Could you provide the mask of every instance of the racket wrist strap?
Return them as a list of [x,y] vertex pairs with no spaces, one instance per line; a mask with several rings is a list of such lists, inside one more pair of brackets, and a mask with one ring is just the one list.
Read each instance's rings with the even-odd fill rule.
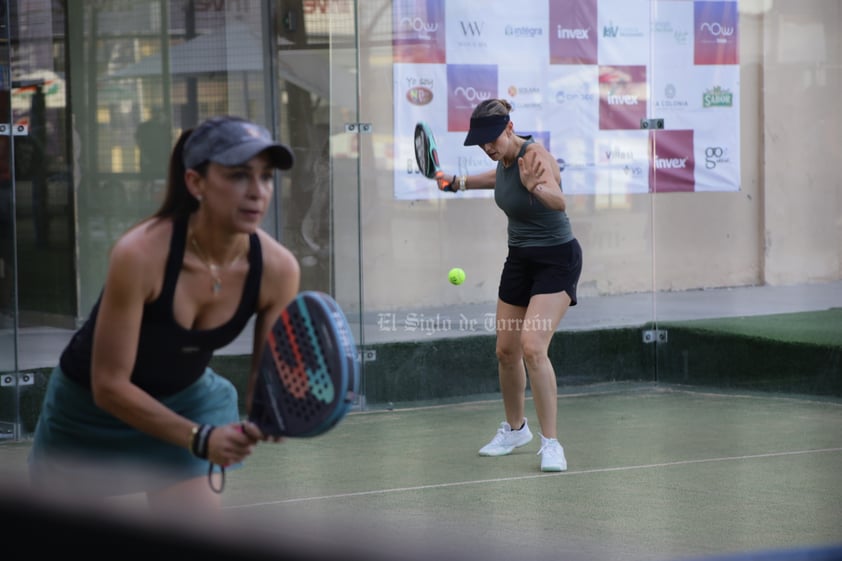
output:
[[190,446],[190,450],[193,454],[195,456],[201,459],[208,459],[209,451],[209,441],[210,435],[216,427],[208,424],[203,424],[193,429]]

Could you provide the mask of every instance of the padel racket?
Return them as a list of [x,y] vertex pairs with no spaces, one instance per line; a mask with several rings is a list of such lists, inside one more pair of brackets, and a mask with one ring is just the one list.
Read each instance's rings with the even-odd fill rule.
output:
[[414,143],[416,162],[420,171],[426,178],[438,180],[440,189],[444,190],[450,185],[450,181],[442,179],[443,173],[440,166],[436,142],[431,128],[425,121],[419,121],[416,125],[414,133]]
[[258,375],[252,399],[249,420],[257,425],[264,434],[276,437],[311,437],[324,433],[336,425],[348,412],[359,389],[359,371],[356,346],[345,315],[333,298],[323,292],[305,291],[296,296],[275,321],[263,349]]

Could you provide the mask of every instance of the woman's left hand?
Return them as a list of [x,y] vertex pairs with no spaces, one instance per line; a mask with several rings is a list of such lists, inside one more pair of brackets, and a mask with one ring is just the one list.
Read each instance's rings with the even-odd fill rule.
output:
[[263,441],[280,442],[284,440],[284,438],[279,436],[275,437],[267,435],[264,435],[257,425],[249,421],[242,421],[241,426],[242,432],[246,434],[253,442]]
[[527,151],[523,156],[518,158],[519,173],[521,182],[528,191],[532,192],[537,185],[549,182],[551,177],[550,173],[545,163],[537,151]]

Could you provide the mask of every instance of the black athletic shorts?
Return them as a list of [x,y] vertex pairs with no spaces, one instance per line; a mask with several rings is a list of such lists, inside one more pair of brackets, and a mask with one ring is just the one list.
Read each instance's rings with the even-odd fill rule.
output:
[[536,294],[549,294],[565,291],[571,299],[571,306],[577,305],[576,289],[582,267],[582,251],[578,240],[574,239],[569,242],[554,246],[532,247],[510,247],[502,272],[498,293],[499,299],[508,304],[524,307],[528,306],[530,298]]

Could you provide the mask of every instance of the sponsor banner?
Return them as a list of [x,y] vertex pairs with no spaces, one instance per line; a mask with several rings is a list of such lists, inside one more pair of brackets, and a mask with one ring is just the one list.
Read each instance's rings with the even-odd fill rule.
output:
[[738,65],[738,17],[737,2],[709,1],[696,1],[694,5],[694,65]]
[[512,119],[518,133],[526,129],[550,131],[548,120],[549,115],[547,109],[546,94],[548,86],[546,78],[543,74],[532,71],[529,67],[520,66],[518,67],[501,67],[498,77],[498,90],[503,98],[507,99],[513,107]]
[[597,0],[554,0],[549,2],[549,51],[551,64],[598,64],[598,35]]
[[694,150],[694,130],[664,130],[664,131],[649,131],[650,161],[649,183],[651,192],[659,193],[678,192],[694,192],[695,155]]
[[[416,122],[424,119],[433,128],[443,169],[448,173],[471,174],[491,170],[495,164],[477,147],[462,146],[474,108],[485,99],[502,98],[513,104],[512,120],[516,134],[533,136],[551,151],[560,165],[565,193],[588,195],[612,195],[740,190],[738,15],[737,0],[674,1],[661,0],[532,0],[513,6],[502,0],[489,0],[481,5],[467,0],[393,0],[395,198],[413,200],[455,195],[439,193],[432,181],[420,176],[414,161],[413,133]],[[664,130],[643,130],[641,121],[663,119]],[[461,193],[456,197],[479,198],[493,197],[492,190]]]
[[649,165],[649,157],[647,144],[648,132],[640,130],[633,131],[603,131],[597,134],[595,140],[595,151],[597,175],[597,182],[595,186],[595,194],[640,194],[649,192],[649,183],[647,173]]
[[554,65],[549,67],[546,76],[547,81],[545,101],[544,105],[547,127],[554,135],[563,137],[580,136],[582,131],[594,131],[598,129],[599,119],[599,108],[598,67],[590,65]]
[[640,123],[647,115],[647,66],[599,66],[599,129],[615,129],[640,130]]
[[522,2],[515,11],[503,1],[483,3],[480,10],[474,2],[447,1],[446,11],[447,63],[455,64],[493,61],[498,67],[527,65],[533,68],[544,68],[548,63],[548,4],[544,1]]
[[650,42],[650,0],[628,0],[621,2],[614,0],[600,0],[598,6],[598,61],[600,65],[645,65],[649,63],[651,51]]
[[498,93],[498,66],[485,64],[447,65],[446,73],[447,77],[448,131],[467,131],[469,127],[471,114],[474,108],[484,100],[500,97]]
[[695,135],[694,148],[696,165],[695,170],[695,192],[723,191],[722,185],[736,185],[740,184],[739,147],[740,137],[738,128],[724,116],[716,116],[698,125],[694,131]]
[[694,14],[692,2],[657,2],[657,10],[651,20],[651,32],[652,42],[651,53],[652,59],[651,63],[656,68],[686,68],[690,65],[694,55]]
[[404,62],[413,63],[446,63],[446,44],[444,10],[445,0],[426,0],[410,2],[398,0],[393,3],[393,58],[396,63]]

